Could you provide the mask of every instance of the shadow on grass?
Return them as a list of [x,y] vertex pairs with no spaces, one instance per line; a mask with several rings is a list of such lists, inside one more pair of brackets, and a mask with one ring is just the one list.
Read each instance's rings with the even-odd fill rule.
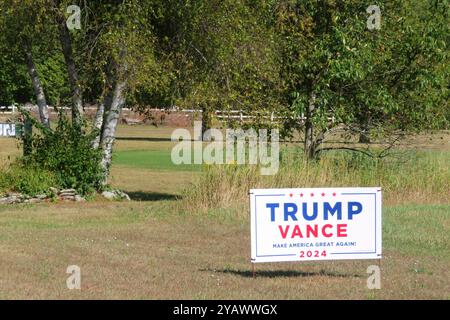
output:
[[177,200],[181,198],[181,196],[172,194],[163,193],[151,192],[146,192],[139,191],[135,192],[126,192],[133,201],[152,201],[173,200]]
[[[256,277],[267,278],[272,278],[287,277],[291,278],[302,277],[327,276],[329,277],[348,278],[358,278],[362,276],[355,274],[346,274],[335,272],[327,271],[323,269],[317,272],[310,272],[291,270],[255,270]],[[240,276],[246,278],[252,278],[253,274],[251,270],[242,270],[224,269],[220,270],[206,269],[200,269],[199,271],[213,272],[226,274],[230,274]]]

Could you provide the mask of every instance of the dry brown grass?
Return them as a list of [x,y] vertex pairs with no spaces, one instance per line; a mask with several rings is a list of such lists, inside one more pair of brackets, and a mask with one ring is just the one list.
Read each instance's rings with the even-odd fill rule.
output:
[[[157,203],[121,203],[95,202],[82,205],[62,204],[56,205],[50,204],[31,207],[2,208],[0,212],[1,255],[0,266],[0,298],[9,299],[120,299],[313,299],[317,298],[334,299],[398,299],[449,298],[449,257],[404,255],[393,247],[385,249],[382,268],[382,290],[371,291],[366,288],[366,268],[374,261],[355,261],[290,264],[286,263],[257,265],[258,277],[252,280],[249,259],[249,227],[246,221],[223,221],[219,219],[195,217],[171,213],[170,203],[162,201]],[[67,265],[80,265],[82,273],[82,291],[69,291],[65,285]]]
[[[110,202],[98,199],[84,204],[65,203],[0,207],[0,298],[9,299],[272,299],[450,299],[449,253],[441,248],[448,240],[450,221],[448,206],[430,207],[424,214],[432,217],[435,224],[422,223],[421,207],[399,207],[404,211],[397,211],[395,207],[388,207],[383,214],[389,228],[385,230],[384,255],[382,263],[382,290],[368,290],[366,268],[375,261],[344,261],[338,262],[257,264],[258,278],[251,279],[249,221],[242,214],[238,216],[220,210],[202,214],[180,211],[173,195],[179,195],[182,189],[189,185],[195,173],[154,171],[121,167],[114,167],[112,181],[114,185],[132,193],[133,197],[146,201]],[[66,286],[66,267],[75,264],[82,268],[82,290],[68,290]],[[118,140],[118,149],[155,147],[155,142]],[[134,127],[121,127],[118,135],[152,136],[148,128]],[[0,139],[0,153],[6,155],[15,152],[13,140]],[[167,129],[156,129],[156,134],[167,138]],[[442,246],[433,251],[428,249],[438,244]]]

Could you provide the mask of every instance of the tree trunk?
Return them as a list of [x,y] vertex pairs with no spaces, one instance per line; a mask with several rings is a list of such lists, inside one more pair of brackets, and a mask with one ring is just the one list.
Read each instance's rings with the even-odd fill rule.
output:
[[212,118],[211,111],[207,106],[203,105],[202,108],[202,135],[199,140],[202,141],[210,141],[211,139],[211,137],[205,134],[212,126]]
[[27,64],[28,71],[31,78],[34,91],[36,96],[40,118],[41,123],[45,126],[49,128],[50,126],[48,107],[46,99],[42,85],[33,59],[31,46],[27,45],[25,48],[25,53]]
[[359,143],[364,144],[369,144],[371,142],[370,137],[366,131],[362,130],[359,135]]
[[113,144],[114,144],[117,125],[120,114],[125,103],[126,80],[120,80],[115,84],[112,96],[112,100],[109,108],[105,103],[105,107],[102,130],[101,138],[100,142],[103,154],[102,158],[101,165],[104,171],[104,177],[103,184],[106,185],[108,181],[108,178],[111,164]]
[[69,81],[71,87],[72,95],[72,120],[73,124],[80,125],[81,123],[81,118],[83,114],[83,107],[81,87],[79,81],[79,79],[73,56],[73,52],[71,38],[70,33],[67,27],[66,22],[63,18],[59,23],[59,37],[61,45],[67,68]]
[[107,111],[111,110],[111,105],[113,100],[114,88],[114,76],[112,72],[112,68],[110,64],[106,76],[106,85],[103,90],[102,98],[99,100],[103,100],[100,105],[99,103],[93,125],[93,129],[99,131],[92,142],[92,147],[97,150],[100,146],[102,133],[103,133],[103,127],[105,116],[105,110]]
[[316,96],[313,92],[310,97],[310,98],[306,112],[305,131],[305,138],[304,149],[305,155],[308,160],[314,159],[315,157],[315,151],[314,134],[312,118],[315,107]]
[[359,126],[359,143],[366,144],[370,143],[371,141],[370,137],[370,133],[369,126],[370,128],[369,121],[371,120],[367,119],[362,119]]
[[[103,102],[98,106],[94,122],[93,130],[99,131],[92,142],[92,146],[94,149],[98,149],[100,145],[101,136],[102,132],[101,131],[103,123],[105,109],[106,99],[106,97],[104,102]],[[110,103],[107,108],[109,111],[110,107]]]

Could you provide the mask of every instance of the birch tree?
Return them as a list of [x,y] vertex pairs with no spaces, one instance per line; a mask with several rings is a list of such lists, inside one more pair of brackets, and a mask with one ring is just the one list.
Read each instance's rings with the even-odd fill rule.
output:
[[8,41],[8,45],[17,46],[24,56],[27,68],[33,88],[37,104],[41,123],[46,127],[50,127],[50,121],[47,101],[41,79],[36,67],[34,56],[35,53],[34,48],[36,41],[41,41],[44,39],[40,36],[43,31],[44,23],[43,21],[45,16],[44,1],[34,1],[26,0],[22,1],[16,0],[6,0],[0,4],[1,13],[5,16],[2,20],[5,36]]
[[93,14],[87,20],[86,30],[84,31],[85,41],[90,49],[87,54],[85,51],[86,63],[90,64],[91,72],[100,72],[103,85],[98,102],[98,108],[92,128],[98,132],[92,144],[94,148],[101,148],[103,156],[101,163],[104,170],[104,184],[107,184],[112,158],[113,149],[119,118],[127,99],[127,94],[133,90],[152,73],[154,65],[154,55],[152,27],[153,1],[143,1],[129,0],[114,4],[108,4],[96,3],[91,5],[90,10]]

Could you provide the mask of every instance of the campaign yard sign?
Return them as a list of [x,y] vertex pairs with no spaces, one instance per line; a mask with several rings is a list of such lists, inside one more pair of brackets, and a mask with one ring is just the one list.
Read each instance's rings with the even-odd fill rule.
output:
[[382,201],[380,188],[300,188],[296,189],[250,189],[251,229],[251,259],[253,263],[266,262],[329,260],[358,259],[380,259],[382,251],[381,241],[382,231]]

